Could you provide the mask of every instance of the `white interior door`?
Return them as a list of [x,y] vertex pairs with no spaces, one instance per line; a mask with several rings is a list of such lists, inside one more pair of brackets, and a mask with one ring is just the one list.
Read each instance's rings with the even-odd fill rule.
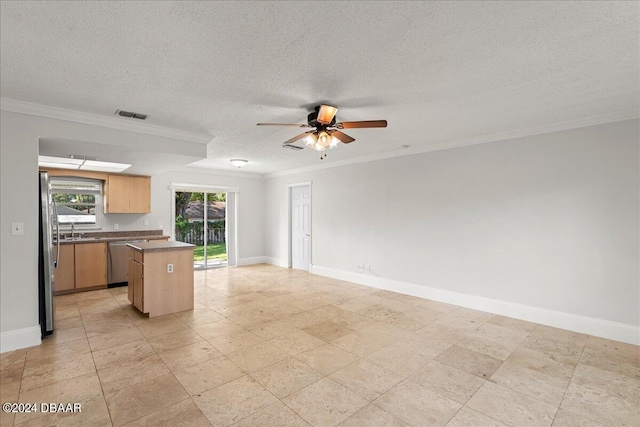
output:
[[309,271],[311,250],[311,189],[310,185],[291,187],[291,245],[292,267],[298,269]]

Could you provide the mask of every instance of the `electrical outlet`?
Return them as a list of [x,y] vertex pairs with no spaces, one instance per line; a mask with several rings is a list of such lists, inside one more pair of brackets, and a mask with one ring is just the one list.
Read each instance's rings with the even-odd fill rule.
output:
[[113,225],[113,229],[116,230],[120,229],[119,228],[119,224],[115,223]]
[[147,219],[143,220],[143,224],[144,226],[148,226],[149,225],[149,221],[150,220]]
[[157,227],[158,229],[162,229],[162,223],[160,222],[158,222]]
[[11,224],[12,227],[11,231],[11,235],[15,236],[24,235],[24,223],[20,222],[15,222]]
[[167,264],[167,273],[173,273],[173,264]]

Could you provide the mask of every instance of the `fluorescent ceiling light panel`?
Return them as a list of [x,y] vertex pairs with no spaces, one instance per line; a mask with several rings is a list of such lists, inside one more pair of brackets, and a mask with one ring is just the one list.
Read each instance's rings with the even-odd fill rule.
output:
[[106,162],[94,160],[87,160],[80,158],[54,157],[48,156],[39,156],[39,166],[68,169],[99,171],[104,172],[121,172],[131,167],[133,165],[129,164],[110,162]]

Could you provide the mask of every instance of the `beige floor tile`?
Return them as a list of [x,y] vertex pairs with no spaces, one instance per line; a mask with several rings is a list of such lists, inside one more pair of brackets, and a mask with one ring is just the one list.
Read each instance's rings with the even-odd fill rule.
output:
[[175,376],[189,394],[193,396],[239,378],[246,374],[225,356],[221,356],[174,372]]
[[488,379],[498,368],[502,364],[501,360],[464,348],[457,346],[453,346],[434,359],[444,364],[461,370],[484,379]]
[[211,338],[207,340],[211,344],[223,354],[228,354],[242,349],[248,347],[262,343],[264,340],[251,332],[242,330],[244,331]]
[[331,320],[326,320],[326,321],[304,328],[303,331],[324,341],[329,342],[356,331],[350,328],[344,323]]
[[269,342],[290,355],[294,355],[314,348],[325,344],[324,341],[305,332],[300,330],[295,331],[269,340]]
[[188,398],[188,394],[172,374],[168,374],[163,376],[148,380],[130,387],[110,393],[105,394],[107,403],[113,424],[117,426],[122,425],[158,411]]
[[640,347],[595,337],[590,337],[580,358],[581,363],[596,367],[601,369],[610,371],[618,374],[640,379]]
[[447,343],[452,345],[460,341],[466,337],[475,329],[480,325],[475,325],[471,328],[464,324],[459,324],[454,321],[444,320],[438,320],[414,332],[427,338]]
[[575,363],[568,361],[564,357],[551,353],[545,353],[522,346],[520,346],[510,355],[507,361],[548,375],[565,379],[570,379],[575,368]]
[[3,402],[17,402],[20,390],[24,369],[26,357],[26,353],[17,359],[9,359],[11,362],[7,367],[0,372],[0,400]]
[[526,395],[501,386],[488,381],[474,395],[467,404],[468,407],[506,424],[518,426],[525,425],[550,426],[557,410],[557,406],[551,405]]
[[153,338],[148,339],[149,344],[153,347],[155,351],[160,352],[168,351],[169,350],[198,342],[204,339],[192,330],[188,328],[178,331],[152,337]]
[[383,305],[379,304],[372,304],[360,310],[357,310],[356,313],[362,316],[370,318],[379,321],[383,321],[387,319],[400,314],[400,311],[393,310]]
[[561,405],[561,408],[569,411],[597,421],[603,424],[611,426],[637,426],[640,419],[640,407],[637,403],[619,398],[572,382],[569,386]]
[[287,357],[286,353],[271,344],[264,342],[251,347],[247,347],[235,352],[229,353],[227,356],[242,369],[250,373],[279,362]]
[[169,369],[175,371],[183,369],[221,356],[222,354],[209,343],[203,340],[197,343],[191,344],[173,349],[159,354]]
[[59,357],[48,359],[43,359],[40,363],[25,367],[22,380],[21,389],[23,392],[58,382],[78,377],[86,374],[95,373],[96,370],[91,353],[85,353],[72,357]]
[[640,380],[635,378],[625,376],[609,371],[583,364],[578,364],[571,381],[575,384],[579,385],[584,388],[590,389],[596,392],[604,393],[640,404]]
[[335,372],[328,377],[367,400],[372,401],[397,384],[402,381],[402,377],[377,365],[364,360],[360,360]]
[[264,340],[269,340],[293,332],[297,329],[279,320],[275,320],[277,321],[273,321],[251,327],[249,330],[251,332]]
[[39,365],[46,359],[57,358],[66,358],[92,352],[87,339],[87,337],[76,340],[60,344],[42,345],[32,348],[27,351],[26,366]]
[[452,346],[452,344],[429,338],[417,333],[413,333],[394,342],[393,345],[431,359],[436,357]]
[[464,339],[457,343],[458,346],[470,349],[490,356],[504,361],[519,345],[527,336],[530,332],[505,327],[489,323],[485,323]]
[[137,341],[143,340],[145,338],[136,327],[123,331],[119,331],[97,335],[88,338],[91,351],[97,351],[106,349]]
[[569,381],[560,377],[556,377],[524,367],[518,364],[507,361],[501,365],[495,373],[490,377],[490,381],[503,386],[523,393],[555,406],[559,406],[569,383]]
[[465,404],[478,389],[484,384],[484,380],[455,368],[442,364],[436,361],[432,361],[410,376],[410,380],[459,403]]
[[410,375],[414,372],[428,363],[432,359],[414,352],[398,346],[394,343],[374,352],[366,357],[366,359],[404,378]]
[[341,427],[407,427],[408,425],[380,408],[372,404],[370,404],[353,415],[339,425]]
[[[57,320],[56,318],[55,325],[55,329],[59,331],[60,330],[69,329],[78,327],[83,326],[83,319],[80,317],[72,317],[72,318]],[[86,324],[85,327],[85,333],[86,331]]]
[[148,426],[161,427],[190,426],[188,427],[210,427],[210,423],[196,404],[191,399],[187,399],[126,424],[129,427],[144,427]]
[[552,426],[555,427],[605,427],[605,425],[597,422],[597,421],[584,417],[581,415],[570,412],[565,410],[561,408],[556,415],[553,422]]
[[189,329],[187,325],[174,316],[163,316],[163,318],[157,318],[149,319],[145,321],[137,322],[137,327],[144,337],[149,340],[158,336],[175,332],[185,331]]
[[282,401],[310,424],[314,426],[336,426],[361,408],[367,405],[368,401],[340,385],[328,378],[324,378],[301,390],[286,397]]
[[399,339],[389,335],[375,335],[369,332],[365,333],[361,331],[356,331],[356,332],[346,335],[331,342],[332,344],[360,357],[365,357],[386,346]]
[[252,373],[251,376],[255,379],[274,395],[280,399],[307,386],[312,383],[321,379],[323,375],[312,369],[305,364],[291,357],[290,357],[275,364]]
[[246,330],[237,324],[225,318],[226,319],[210,322],[205,322],[193,324],[191,327],[195,332],[204,338],[207,339],[213,338],[219,336],[242,332]]
[[278,401],[254,413],[232,425],[234,427],[254,427],[258,426],[263,427],[309,427],[309,424],[294,412],[281,402]]
[[330,344],[326,344],[298,354],[295,357],[315,370],[325,375],[328,375],[360,359],[353,354],[352,354]]
[[51,345],[55,345],[65,343],[76,340],[84,338],[87,336],[85,330],[83,326],[79,326],[77,327],[59,330],[56,329],[53,334],[47,337],[42,341],[42,345],[46,346]]
[[154,349],[149,344],[146,340],[141,340],[102,350],[93,352],[93,358],[97,369],[100,370],[143,359],[155,353]]
[[446,427],[506,427],[506,425],[474,410],[464,406],[446,425]]
[[375,405],[388,412],[395,417],[412,426],[443,426],[449,421],[462,406],[458,403],[410,381],[406,381],[393,388],[374,401]]
[[205,309],[191,310],[179,313],[176,313],[176,317],[188,325],[193,325],[197,323],[215,322],[224,319],[224,316],[221,315],[213,310],[206,308]]
[[[19,402],[24,403],[60,402],[63,403],[84,403],[102,397],[102,391],[98,377],[95,373],[85,375],[27,391],[20,393]],[[45,415],[41,411],[34,413],[28,413],[16,414],[15,423],[17,424],[35,419]]]
[[249,376],[245,376],[231,382],[210,390],[194,397],[194,401],[199,407],[214,427],[221,426],[219,427],[228,426],[259,411],[264,408],[277,402],[275,397]]
[[507,317],[499,315],[494,315],[487,323],[501,326],[509,328],[514,329],[531,332],[537,325],[537,324],[517,319]]
[[583,351],[583,346],[579,344],[556,341],[546,338],[536,337],[529,335],[521,344],[518,348],[526,348],[537,351],[544,354],[553,355],[554,360],[576,365]]
[[98,375],[100,379],[104,394],[111,393],[130,386],[171,373],[160,357],[155,353],[146,357],[138,359],[135,358],[130,361],[126,362],[104,369],[98,371]]

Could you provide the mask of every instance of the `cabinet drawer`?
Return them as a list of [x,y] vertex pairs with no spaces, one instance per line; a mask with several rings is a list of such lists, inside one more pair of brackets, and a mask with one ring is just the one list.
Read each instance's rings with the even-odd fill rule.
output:
[[137,262],[142,264],[143,262],[143,253],[139,251],[134,251],[134,260]]

